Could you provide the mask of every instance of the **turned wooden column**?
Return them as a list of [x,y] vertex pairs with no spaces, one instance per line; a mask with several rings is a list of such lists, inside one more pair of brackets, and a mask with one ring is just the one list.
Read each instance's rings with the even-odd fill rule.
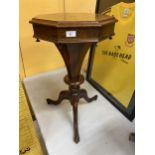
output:
[[54,43],[58,49],[65,63],[67,70],[67,74],[64,78],[64,82],[69,86],[69,90],[62,90],[59,95],[58,99],[55,101],[49,98],[48,98],[46,103],[56,105],[60,104],[62,100],[67,99],[69,100],[72,106],[73,110],[73,122],[74,140],[77,144],[80,139],[79,135],[78,126],[78,105],[80,98],[84,98],[88,102],[98,99],[96,95],[90,98],[89,98],[85,89],[81,89],[80,86],[84,81],[84,77],[81,73],[81,67],[85,56],[87,52],[91,45],[96,43],[101,40],[111,37],[114,33],[114,25],[117,20],[113,17],[108,16],[104,15],[88,14],[82,14],[76,13],[78,14],[53,14],[41,15],[34,18],[29,22],[33,24],[34,36],[37,40],[42,40],[49,41]]

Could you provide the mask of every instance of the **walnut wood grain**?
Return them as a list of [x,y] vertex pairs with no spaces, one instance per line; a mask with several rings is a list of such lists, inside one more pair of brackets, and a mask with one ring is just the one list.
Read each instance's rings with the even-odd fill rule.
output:
[[[80,98],[84,98],[87,102],[91,102],[97,99],[96,94],[93,98],[89,98],[85,89],[80,89],[80,85],[84,82],[84,78],[81,74],[81,67],[85,56],[87,52],[91,45],[96,43],[101,40],[112,37],[114,34],[114,27],[117,20],[113,17],[105,15],[95,14],[81,14],[77,13],[69,14],[62,14],[50,14],[40,15],[33,18],[30,22],[33,26],[34,34],[34,38],[51,42],[54,42],[60,53],[65,63],[67,70],[67,75],[64,79],[65,83],[69,85],[69,89],[61,91],[57,100],[55,101],[49,98],[48,98],[46,103],[56,105],[60,104],[62,100],[67,99],[69,100],[73,108],[73,118],[74,140],[77,144],[80,139],[78,128],[78,103]],[[70,37],[66,36],[66,31],[74,31],[76,35]]]

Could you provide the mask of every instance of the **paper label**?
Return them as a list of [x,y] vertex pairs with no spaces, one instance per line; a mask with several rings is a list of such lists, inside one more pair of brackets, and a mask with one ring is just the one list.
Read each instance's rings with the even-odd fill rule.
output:
[[75,31],[66,31],[66,37],[76,37],[77,36],[77,32]]

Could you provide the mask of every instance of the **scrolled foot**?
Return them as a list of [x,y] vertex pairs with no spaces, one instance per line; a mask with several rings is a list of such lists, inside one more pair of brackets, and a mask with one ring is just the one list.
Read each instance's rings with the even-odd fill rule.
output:
[[60,104],[62,102],[55,101],[48,98],[46,99],[47,103],[47,104],[51,104],[56,105]]
[[77,143],[80,141],[80,137],[79,136],[75,136],[74,138],[74,142]]
[[97,100],[97,95],[93,96],[94,97],[89,98],[86,90],[85,89],[81,89],[80,92],[80,96],[79,94],[80,98],[84,98],[87,102],[91,102],[95,100]]
[[92,101],[97,100],[97,97],[99,96],[96,95],[90,99],[92,99]]

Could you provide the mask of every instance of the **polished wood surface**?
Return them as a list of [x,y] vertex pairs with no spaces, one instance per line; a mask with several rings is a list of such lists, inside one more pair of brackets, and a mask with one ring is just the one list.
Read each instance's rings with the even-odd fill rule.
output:
[[[105,15],[85,14],[87,13],[81,14],[62,14],[58,13],[60,14],[50,14],[42,15],[35,17],[29,22],[33,24],[34,33],[34,37],[40,39],[56,43],[77,43],[86,42],[84,43],[91,42],[97,42],[113,35],[114,35],[114,24],[117,20],[113,17]],[[66,31],[76,31],[76,37],[66,37]]]
[[53,26],[60,27],[67,27],[80,26],[82,27],[97,26],[99,27],[106,24],[114,22],[112,23],[114,23],[116,19],[114,17],[105,15],[104,16],[100,14],[96,14],[80,13],[70,13],[62,14],[64,13],[59,13],[57,14],[50,14],[40,15],[33,18],[30,22],[38,24]]
[[50,14],[42,15],[35,17],[29,22],[33,24],[34,38],[43,40],[51,42],[54,42],[59,51],[62,56],[66,66],[68,74],[64,78],[65,83],[69,85],[69,90],[65,90],[61,91],[57,101],[47,98],[47,103],[56,105],[60,104],[63,99],[68,99],[73,107],[73,118],[74,140],[77,144],[80,140],[78,128],[78,103],[80,98],[84,98],[88,102],[98,99],[97,98],[96,94],[93,98],[89,98],[85,89],[80,89],[80,85],[84,82],[84,78],[81,74],[81,69],[82,63],[87,52],[91,45],[95,44],[99,41],[107,38],[111,38],[114,34],[114,27],[117,20],[113,17],[104,15],[86,14],[82,14],[76,13],[78,14]]

